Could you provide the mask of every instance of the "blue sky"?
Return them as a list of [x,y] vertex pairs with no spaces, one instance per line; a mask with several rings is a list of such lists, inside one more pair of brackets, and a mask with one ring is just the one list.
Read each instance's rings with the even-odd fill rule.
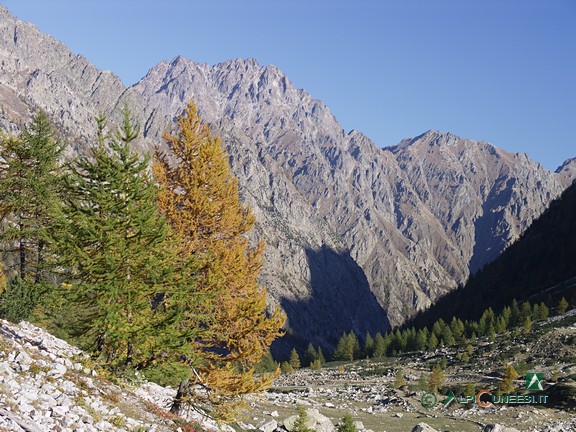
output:
[[395,145],[402,139],[435,129],[473,139],[487,141],[508,151],[525,152],[551,170],[576,153],[576,7],[576,0],[330,0],[203,0],[0,0],[19,18],[33,23],[94,63],[100,68],[112,70],[128,85],[135,83],[156,63],[180,54],[194,61],[213,64],[237,57],[254,57],[262,64],[275,64],[298,86],[327,104],[346,130],[360,130],[381,146]]

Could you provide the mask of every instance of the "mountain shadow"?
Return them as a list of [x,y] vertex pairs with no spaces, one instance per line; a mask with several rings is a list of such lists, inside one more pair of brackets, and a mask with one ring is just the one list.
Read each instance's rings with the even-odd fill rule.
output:
[[[506,180],[506,186],[502,187],[500,180],[496,182],[486,201],[482,206],[482,215],[475,222],[475,238],[473,254],[469,264],[470,275],[474,275],[483,265],[492,261],[497,258],[504,248],[508,240],[507,231],[499,232],[498,228],[498,224],[504,220],[504,214],[512,195],[512,189],[516,181],[513,177]],[[501,209],[498,211],[493,211],[493,209]]]
[[338,252],[326,246],[316,249],[305,249],[310,275],[310,294],[307,299],[295,300],[287,298],[281,299],[281,305],[286,313],[289,330],[286,336],[277,341],[272,348],[274,354],[284,357],[289,346],[305,347],[308,342],[321,346],[329,352],[333,349],[343,332],[355,331],[362,339],[369,330],[373,334],[387,330],[391,327],[387,315],[371,291],[367,278],[360,266],[354,261],[348,252]]
[[446,295],[433,306],[419,315],[409,324],[414,326],[429,325],[439,318],[449,320],[453,315],[463,319],[478,319],[486,308],[491,307],[497,312],[516,299],[519,303],[528,299],[531,303],[545,301],[554,305],[563,296],[573,304],[576,302],[576,182],[558,198],[552,202],[548,209],[537,219],[531,225],[517,241],[509,247],[496,259],[482,268],[468,280],[465,286]]

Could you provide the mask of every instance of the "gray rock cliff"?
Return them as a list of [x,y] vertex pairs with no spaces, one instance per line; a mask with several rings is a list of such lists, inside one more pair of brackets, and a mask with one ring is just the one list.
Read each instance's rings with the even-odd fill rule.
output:
[[138,144],[140,150],[150,150],[162,143],[162,132],[173,127],[173,120],[191,98],[196,102],[203,116],[223,138],[235,174],[239,177],[243,199],[252,206],[258,221],[252,237],[266,240],[267,246],[262,281],[268,287],[270,306],[279,305],[287,312],[290,327],[301,337],[320,343],[333,343],[342,332],[353,329],[361,334],[384,330],[403,321],[467,279],[468,275],[498,255],[574,178],[573,164],[568,164],[553,174],[522,154],[509,154],[489,144],[434,131],[406,140],[394,147],[381,149],[358,131],[345,132],[326,106],[303,90],[296,88],[276,66],[262,66],[252,59],[236,59],[212,66],[193,62],[181,57],[154,66],[140,82],[128,89],[110,72],[99,70],[81,56],[73,54],[65,45],[38,31],[33,25],[21,22],[0,5],[0,127],[14,131],[38,109],[44,109],[71,144],[69,153],[82,152],[94,141],[96,113],[104,112],[113,123],[122,107],[127,103],[142,127],[144,137]]
[[[268,155],[315,213],[336,235],[349,251],[351,257],[363,270],[371,290],[393,324],[401,323],[416,310],[427,306],[438,297],[466,280],[470,273],[495,257],[528,226],[567,185],[566,175],[550,173],[524,155],[509,154],[491,145],[433,131],[405,141],[392,148],[380,149],[358,131],[346,133],[325,105],[294,86],[277,67],[259,65],[254,59],[230,61],[213,66],[195,63],[177,56],[172,62],[163,62],[154,67],[134,88],[148,103],[147,109],[171,118],[190,98],[196,102],[207,121],[214,122],[224,119],[248,137]],[[262,232],[266,239],[270,228],[264,224]]]

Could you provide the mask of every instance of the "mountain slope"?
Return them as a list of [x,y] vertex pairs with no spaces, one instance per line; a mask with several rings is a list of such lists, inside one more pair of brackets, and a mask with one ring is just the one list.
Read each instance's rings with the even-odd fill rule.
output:
[[576,182],[556,200],[550,206],[522,235],[519,239],[492,262],[486,265],[470,279],[464,287],[447,295],[416,320],[416,324],[430,323],[441,317],[448,319],[455,314],[465,319],[477,319],[484,309],[491,307],[497,311],[510,304],[515,298],[519,303],[525,300],[536,302],[551,299],[556,303],[563,296],[573,302],[576,291]]
[[291,328],[302,337],[320,343],[333,343],[343,331],[353,329],[360,333],[382,330],[402,322],[466,280],[470,273],[497,255],[527,227],[568,184],[571,170],[550,173],[523,155],[510,155],[487,144],[432,131],[388,149],[380,149],[359,131],[345,132],[325,105],[298,88],[275,66],[261,66],[254,60],[233,60],[212,66],[194,63],[181,57],[156,65],[136,86],[126,89],[112,73],[98,70],[83,57],[70,52],[66,46],[11,16],[6,9],[0,6],[0,126],[13,131],[38,109],[45,109],[71,144],[69,153],[84,152],[94,141],[95,127],[93,119],[100,110],[113,122],[126,102],[140,122],[145,136],[137,145],[144,151],[162,145],[162,132],[173,127],[173,120],[190,98],[195,100],[205,118],[222,137],[246,202],[252,206],[258,219],[254,237],[263,238],[267,244],[262,280],[269,290],[271,305],[281,305],[287,312]]
[[[377,148],[369,139],[357,132],[346,133],[325,105],[298,89],[275,66],[261,66],[254,60],[233,60],[213,66],[197,63],[178,57],[172,61],[159,63],[133,88],[150,103],[147,108],[157,116],[173,116],[187,99],[194,99],[209,122],[225,119],[265,151],[313,210],[343,242],[353,259],[364,271],[371,289],[393,323],[398,324],[413,313],[466,280],[469,274],[499,254],[567,185],[566,176],[548,172],[524,155],[511,155],[490,145],[432,131],[388,149]],[[267,227],[262,230],[266,238]]]

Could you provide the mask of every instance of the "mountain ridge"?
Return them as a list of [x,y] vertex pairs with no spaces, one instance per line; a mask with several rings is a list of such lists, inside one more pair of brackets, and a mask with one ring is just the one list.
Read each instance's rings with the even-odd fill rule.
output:
[[[118,119],[118,108],[127,104],[142,126],[144,137],[137,144],[138,150],[149,151],[162,144],[162,131],[173,129],[173,121],[190,98],[196,102],[204,118],[223,139],[244,200],[253,207],[258,220],[253,238],[264,238],[268,245],[261,281],[268,287],[270,305],[282,305],[287,312],[291,328],[304,339],[331,346],[343,331],[354,330],[361,334],[383,330],[402,322],[466,280],[469,274],[497,255],[527,227],[576,175],[567,168],[552,174],[526,156],[506,153],[488,144],[430,130],[390,148],[380,148],[358,130],[345,131],[324,103],[315,99],[304,90],[298,89],[275,65],[261,66],[255,59],[236,59],[214,65],[193,62],[181,56],[157,64],[137,83],[127,89],[115,75],[98,70],[83,57],[70,52],[66,46],[41,33],[32,24],[23,24],[0,6],[0,103],[3,107],[0,126],[13,131],[38,109],[44,109],[71,143],[69,154],[84,152],[95,137],[94,117],[100,110],[113,122]],[[15,44],[15,32],[21,32]]]
[[494,260],[488,263],[467,281],[463,287],[446,295],[428,310],[416,318],[413,323],[417,325],[430,324],[439,318],[450,319],[453,315],[463,319],[478,319],[483,311],[490,307],[497,313],[516,300],[519,304],[527,300],[533,303],[545,301],[553,308],[563,296],[574,304],[576,289],[576,253],[576,183],[573,183],[544,211],[516,241]]

